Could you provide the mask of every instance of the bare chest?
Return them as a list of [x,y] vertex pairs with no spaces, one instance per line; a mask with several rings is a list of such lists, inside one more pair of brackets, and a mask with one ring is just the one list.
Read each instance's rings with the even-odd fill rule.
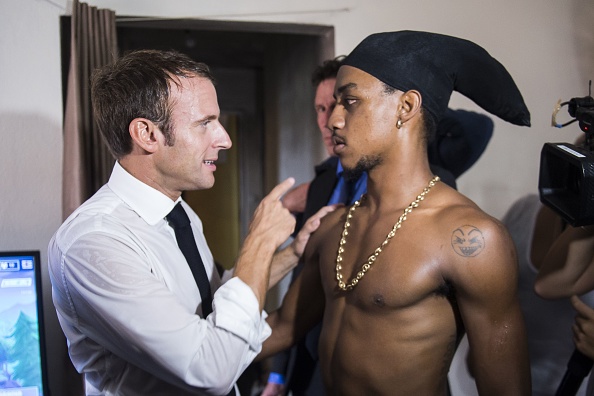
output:
[[[443,268],[451,254],[450,238],[442,237],[420,221],[408,220],[388,238],[393,225],[390,219],[376,223],[352,221],[346,236],[342,239],[343,224],[339,224],[330,233],[326,243],[320,248],[319,255],[321,274],[324,288],[329,299],[345,296],[346,300],[368,309],[397,309],[412,306],[429,297],[447,297],[453,293],[443,274]],[[339,278],[344,282],[341,289]]]

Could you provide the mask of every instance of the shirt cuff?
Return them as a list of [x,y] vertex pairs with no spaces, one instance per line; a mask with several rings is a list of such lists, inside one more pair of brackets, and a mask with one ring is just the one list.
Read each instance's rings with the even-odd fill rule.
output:
[[224,329],[229,332],[246,341],[252,350],[258,353],[261,349],[262,343],[271,335],[271,329],[265,320],[267,316],[265,311],[260,312],[259,307],[259,303],[252,289],[245,283],[240,278],[234,277],[224,284],[216,291],[213,301],[213,312],[208,318],[213,320],[215,326]]

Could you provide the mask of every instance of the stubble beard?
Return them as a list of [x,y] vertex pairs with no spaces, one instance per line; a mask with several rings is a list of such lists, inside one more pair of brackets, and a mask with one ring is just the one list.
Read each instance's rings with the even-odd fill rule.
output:
[[359,179],[364,172],[369,172],[374,168],[382,163],[382,160],[378,154],[373,156],[365,156],[361,157],[357,163],[354,168],[344,168],[344,176],[347,181],[355,181]]

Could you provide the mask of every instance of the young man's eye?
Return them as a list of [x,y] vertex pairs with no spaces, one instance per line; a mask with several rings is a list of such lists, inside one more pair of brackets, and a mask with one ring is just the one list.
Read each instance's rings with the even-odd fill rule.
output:
[[345,98],[343,101],[343,106],[348,107],[354,105],[357,101],[357,99],[353,98]]

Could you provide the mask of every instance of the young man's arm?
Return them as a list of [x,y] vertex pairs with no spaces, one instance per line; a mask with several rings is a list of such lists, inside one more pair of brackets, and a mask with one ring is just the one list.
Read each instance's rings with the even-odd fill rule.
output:
[[456,260],[454,281],[458,303],[469,341],[469,362],[480,395],[531,395],[530,367],[524,323],[517,296],[517,262],[513,243],[503,226],[494,221],[479,221],[475,224],[467,227],[474,227],[484,239],[482,246],[475,254],[466,256],[458,254],[459,258]]
[[322,320],[325,304],[325,300],[321,280],[317,250],[317,244],[321,242],[324,230],[322,229],[313,234],[303,253],[304,268],[292,283],[284,298],[282,305],[268,316],[267,321],[272,329],[272,334],[264,343],[257,360],[269,357],[292,346],[316,324]]

